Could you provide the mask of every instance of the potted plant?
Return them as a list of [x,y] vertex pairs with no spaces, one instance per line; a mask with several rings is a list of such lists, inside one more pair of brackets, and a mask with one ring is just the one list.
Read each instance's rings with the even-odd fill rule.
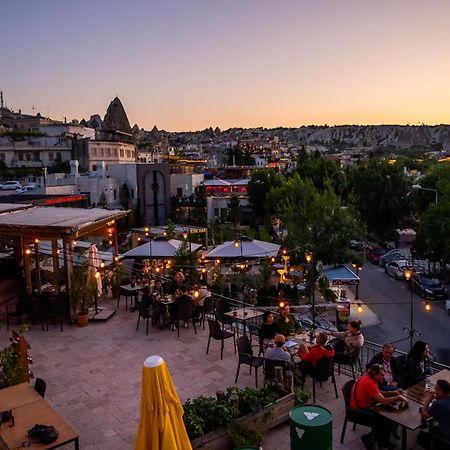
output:
[[98,296],[97,285],[94,277],[90,276],[87,265],[74,267],[71,280],[69,294],[70,292],[70,300],[73,313],[76,322],[78,326],[86,326],[88,322],[89,307],[94,303],[96,294]]
[[120,264],[116,264],[110,273],[109,278],[109,285],[111,289],[112,297],[114,298],[118,298],[120,293],[120,287],[122,283],[122,281],[125,275],[125,272],[123,268]]

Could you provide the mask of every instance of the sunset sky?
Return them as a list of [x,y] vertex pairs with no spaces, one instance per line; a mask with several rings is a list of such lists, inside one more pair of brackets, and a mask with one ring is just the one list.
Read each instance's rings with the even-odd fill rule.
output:
[[38,113],[60,120],[64,117],[81,119],[97,113],[103,117],[110,101],[117,95],[122,100],[131,124],[150,129],[155,125],[159,128],[174,131],[203,129],[207,127],[293,127],[310,124],[375,124],[388,123],[431,124],[450,123],[450,0],[271,0],[126,0],[82,0],[69,2],[57,0],[1,2],[0,88],[9,107],[28,113]]

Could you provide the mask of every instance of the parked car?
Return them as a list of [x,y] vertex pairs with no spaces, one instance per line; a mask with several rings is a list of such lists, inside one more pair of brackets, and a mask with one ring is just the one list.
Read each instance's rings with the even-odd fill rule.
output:
[[406,260],[396,260],[390,262],[385,265],[385,272],[396,279],[404,279],[405,277],[405,270],[408,266]]
[[379,264],[381,267],[385,267],[387,263],[398,260],[403,259],[405,257],[401,255],[397,249],[390,251],[379,257]]
[[35,189],[35,186],[33,185],[26,185],[28,186],[24,186],[19,189],[16,189],[17,194],[18,193],[22,193],[31,191]]
[[420,295],[425,299],[447,299],[447,292],[446,288],[442,285],[441,281],[432,274],[422,273],[416,273],[413,277],[413,290]]
[[386,254],[386,250],[384,248],[380,247],[373,247],[371,246],[367,248],[366,253],[366,259],[370,261],[375,264],[379,264],[379,259],[382,255]]
[[21,189],[22,187],[21,183],[17,181],[8,181],[0,185],[0,190],[14,190]]

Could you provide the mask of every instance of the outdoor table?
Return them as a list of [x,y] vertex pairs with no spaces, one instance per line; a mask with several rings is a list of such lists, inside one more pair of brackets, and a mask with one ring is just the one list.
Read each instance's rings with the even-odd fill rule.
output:
[[14,426],[10,427],[5,424],[0,428],[0,438],[9,450],[16,448],[17,444],[23,442],[32,442],[37,440],[28,436],[27,431],[37,423],[54,426],[59,434],[58,439],[51,443],[46,445],[39,443],[33,443],[27,448],[34,449],[52,449],[57,448],[69,443],[74,442],[76,450],[79,450],[79,436],[67,422],[52,407],[49,403],[36,392],[32,386],[27,383],[16,385],[0,390],[0,410],[11,410],[14,417]]
[[243,325],[244,334],[246,334],[247,327],[246,322],[252,319],[262,316],[264,314],[262,311],[252,308],[241,308],[230,311],[223,313],[230,317],[231,317],[237,321],[242,321]]
[[121,285],[120,288],[128,292],[129,295],[134,297],[135,301],[135,305],[133,309],[130,305],[130,311],[132,312],[136,310],[138,303],[138,294],[145,286],[146,285],[135,284],[133,287],[130,283],[126,285]]
[[389,405],[385,406],[379,405],[371,408],[372,411],[402,426],[402,450],[407,450],[407,429],[414,431],[418,429],[422,424],[422,418],[419,409],[421,404],[413,400],[409,400],[409,404],[407,408],[400,408],[399,405]]
[[[406,389],[404,393],[407,398],[419,403],[422,404],[424,403],[424,398],[428,392],[425,387],[425,381],[421,381],[410,387],[410,388]],[[434,387],[436,384],[437,380],[442,379],[446,380],[446,381],[450,382],[450,370],[445,369],[438,372],[431,376],[431,382]]]

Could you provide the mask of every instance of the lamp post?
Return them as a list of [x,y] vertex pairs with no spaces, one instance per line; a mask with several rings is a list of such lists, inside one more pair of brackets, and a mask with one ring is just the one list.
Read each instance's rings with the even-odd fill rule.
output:
[[191,238],[190,232],[190,228],[189,226],[188,230],[183,232],[183,238],[189,242],[189,271],[190,277],[189,275],[190,281],[191,283],[192,281],[192,276],[193,270],[192,257]]
[[315,307],[315,277],[313,261],[313,254],[311,250],[307,248],[305,252],[305,259],[309,267],[310,275],[310,281],[312,289],[311,305],[312,311],[312,329],[315,330],[315,318],[316,314]]
[[420,184],[414,184],[413,186],[412,184],[412,189],[415,190],[419,190],[430,191],[435,193],[435,203],[437,206],[438,202],[438,190],[435,189],[422,187]]
[[234,243],[235,248],[239,248],[240,250],[240,260],[239,269],[241,281],[241,300],[243,305],[244,311],[245,309],[244,293],[243,276],[244,269],[245,267],[243,261],[243,254],[242,241],[241,237],[239,233],[237,233],[235,238]]
[[[352,267],[356,270],[356,274],[358,278],[359,276],[359,272],[362,268],[362,265],[359,263],[354,262],[356,263],[352,263]],[[355,299],[356,301],[359,300],[359,281],[358,279],[358,284],[356,284],[355,293]]]

